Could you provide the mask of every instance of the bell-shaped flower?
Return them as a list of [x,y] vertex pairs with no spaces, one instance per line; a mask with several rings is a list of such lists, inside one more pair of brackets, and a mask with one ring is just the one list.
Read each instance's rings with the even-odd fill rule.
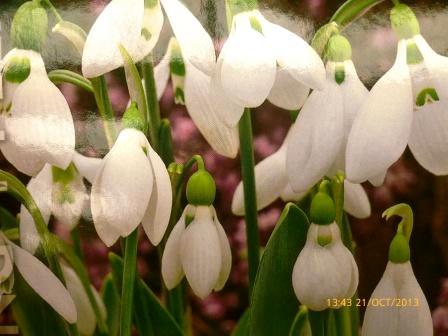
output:
[[[59,223],[71,230],[78,224],[89,197],[81,175],[73,162],[65,171],[49,165],[45,165],[41,172],[28,183],[27,188],[40,210],[45,222],[48,224],[51,215],[53,215]],[[20,211],[20,238],[22,247],[34,254],[40,243],[40,239],[32,217],[23,204]]]
[[322,90],[325,80],[325,72],[323,64],[317,53],[302,38],[280,26],[270,22],[257,10],[240,12],[234,16],[229,36],[219,56],[217,69],[214,78],[214,90],[227,97],[232,101],[235,107],[227,111],[221,116],[228,125],[233,126],[237,124],[245,107],[256,107],[260,105],[267,99],[279,106],[291,110],[301,108],[308,94],[309,88]]
[[[96,317],[86,291],[80,279],[73,269],[66,265],[62,264],[61,266],[67,289],[75,304],[78,318],[77,321],[77,327],[80,334],[87,336],[93,335],[95,331],[97,323]],[[103,301],[94,287],[91,285],[92,292],[100,311],[101,317],[106,318],[107,312]]]
[[69,323],[73,323],[77,322],[77,311],[73,300],[68,291],[57,277],[39,260],[25,250],[8,240],[2,232],[0,232],[0,254],[3,266],[0,272],[0,294],[10,294],[14,280],[14,266],[31,288],[59,314]]
[[217,217],[216,211],[212,204],[215,198],[216,186],[212,177],[203,167],[203,162],[201,167],[189,180],[187,186],[187,197],[189,204],[185,209],[181,217],[173,229],[167,241],[162,258],[162,275],[167,288],[172,289],[178,285],[185,275],[195,294],[202,299],[209,295],[212,290],[218,291],[224,287],[230,273],[232,261],[230,246],[224,230]]
[[[308,194],[308,191],[295,193],[289,183],[286,171],[286,160],[287,144],[288,138],[292,131],[290,131],[281,146],[277,151],[260,162],[255,167],[255,173],[257,204],[258,210],[262,210],[280,197],[285,203],[290,201],[295,202],[300,200]],[[357,218],[366,218],[370,216],[371,212],[371,206],[367,195],[361,184],[353,184],[346,180],[344,182],[344,209],[350,214]],[[236,215],[241,216],[245,214],[243,185],[240,181],[235,191],[232,202],[232,212]]]
[[325,176],[331,177],[339,171],[344,171],[345,154],[347,138],[358,110],[365,98],[368,92],[358,77],[351,58],[351,47],[347,39],[339,35],[331,37],[327,47],[328,55],[326,83],[323,90],[312,92],[299,114],[288,138],[288,144],[286,152],[286,170],[291,187],[296,192],[304,192],[308,190]]
[[391,14],[392,25],[400,39],[395,64],[374,86],[361,108],[348,140],[346,160],[347,178],[358,183],[367,180],[377,184],[382,184],[387,170],[401,155],[408,145],[416,160],[427,170],[437,175],[448,175],[448,131],[444,125],[448,122],[445,106],[448,99],[448,58],[435,53],[420,34],[417,19],[410,9],[403,4],[394,8]]
[[162,239],[168,224],[171,212],[172,198],[171,182],[166,168],[162,160],[152,148],[145,136],[141,131],[131,128],[125,128],[120,133],[114,145],[108,154],[104,157],[93,181],[91,193],[91,208],[94,224],[97,232],[102,241],[108,246],[113,245],[119,237],[126,237],[136,229],[141,222],[147,236],[154,245],[158,245]]
[[[334,222],[335,214],[333,201],[326,194],[318,192],[312,202],[311,207],[311,224],[308,231],[306,243],[298,257],[293,270],[292,281],[295,293],[299,301],[310,309],[316,311],[320,311],[330,308],[339,308],[329,306],[328,300],[335,299],[339,300],[352,298],[357,288],[358,282],[358,269],[353,256],[342,242],[338,225]],[[332,208],[323,208],[331,203]]]
[[0,106],[0,131],[3,135],[0,139],[0,149],[7,160],[13,164],[18,170],[28,175],[34,176],[43,169],[46,163],[53,165],[62,169],[66,169],[72,160],[75,144],[75,133],[73,121],[68,104],[61,92],[48,78],[43,60],[39,53],[29,50],[13,49],[6,55],[1,64],[4,94]]

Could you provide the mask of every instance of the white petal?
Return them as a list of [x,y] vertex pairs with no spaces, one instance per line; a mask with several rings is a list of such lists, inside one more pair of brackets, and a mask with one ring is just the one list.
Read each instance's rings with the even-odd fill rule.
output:
[[143,26],[144,8],[144,0],[112,0],[106,7],[94,23],[87,37],[82,58],[82,71],[84,76],[88,78],[96,77],[104,74],[122,66],[123,60],[117,45],[123,45],[136,63],[141,60],[136,57],[137,48],[140,38]]
[[213,208],[214,216],[214,222],[219,236],[221,252],[222,256],[221,269],[217,282],[215,285],[214,290],[217,291],[221,290],[224,286],[230,274],[232,263],[232,256],[229,241],[227,236],[222,226],[217,217],[215,209],[211,206]]
[[329,79],[324,90],[320,91],[313,91],[301,111],[295,123],[290,137],[288,141],[286,166],[289,182],[295,192],[303,192],[309,189],[323,177],[325,176],[332,166],[342,145],[343,139],[343,104],[341,90],[334,80]]
[[69,293],[57,277],[40,261],[30,254],[30,253],[10,242],[8,243],[12,246],[14,257],[14,262],[18,270],[25,280],[36,293],[40,296],[65,319],[68,323],[75,323],[77,320],[77,313],[75,305]]
[[188,225],[185,231],[182,235],[180,245],[180,251],[182,266],[188,281],[195,294],[202,299],[209,295],[217,283],[219,278],[222,263],[222,255],[218,233],[214,224],[211,211],[209,207],[197,207],[194,220]]
[[[286,146],[282,146],[278,151],[263,160],[255,166],[255,173],[257,204],[257,209],[260,210],[268,206],[278,198],[280,197],[280,194],[288,184],[285,165],[286,157]],[[236,215],[242,216],[245,212],[244,203],[244,191],[242,182],[240,182],[234,194],[232,202],[232,212]]]
[[235,158],[238,152],[239,144],[238,127],[229,127],[221,121],[219,114],[226,112],[227,105],[224,104],[225,100],[220,100],[211,94],[211,78],[186,62],[185,95],[186,106],[190,116],[201,133],[213,149],[218,153],[227,157]]
[[[52,188],[53,182],[52,173],[52,169],[50,165],[45,165],[41,172],[34,178],[31,179],[27,186],[27,188],[37,205],[41,213],[44,220],[47,225],[51,215],[52,203]],[[31,253],[34,254],[40,243],[40,238],[35,225],[34,220],[24,205],[21,205],[20,214],[20,242],[22,247]]]
[[270,92],[275,80],[277,66],[275,55],[262,34],[252,28],[246,13],[242,13],[234,17],[234,28],[224,46],[219,57],[222,62],[220,70],[222,86],[227,96],[240,105],[244,107],[257,107],[265,101]]
[[142,147],[147,147],[146,139],[142,133],[133,129],[124,129],[120,134],[111,151],[106,155],[102,169],[98,173],[92,186],[91,203],[92,214],[96,230],[100,237],[107,246],[111,246],[117,239],[117,232],[124,238],[137,228],[145,213],[150,199],[154,176],[148,159],[143,151]]
[[216,60],[215,50],[212,40],[196,17],[178,0],[160,0],[169,20],[173,31],[178,41],[181,48],[184,60],[190,62],[197,68],[210,76],[213,72]]
[[387,170],[383,172],[376,176],[371,177],[370,176],[369,181],[373,186],[378,187],[382,185],[383,184],[387,174]]
[[172,188],[169,175],[164,163],[157,153],[153,150],[151,146],[147,146],[148,158],[151,163],[152,171],[154,178],[154,182],[150,200],[143,219],[142,224],[146,234],[153,245],[157,246],[163,238],[170,219],[172,203]]
[[366,218],[370,217],[371,213],[371,207],[370,202],[364,189],[360,184],[354,184],[346,180],[344,182],[344,208],[348,213],[357,218]]
[[185,217],[188,212],[188,205],[178,222],[176,224],[170,234],[165,246],[163,253],[161,264],[161,271],[166,287],[170,290],[176,287],[180,282],[184,276],[184,270],[183,272],[180,256],[180,244],[181,238],[185,230]]
[[287,183],[286,187],[283,189],[280,196],[283,201],[286,202],[296,202],[304,198],[308,193],[308,191],[300,192],[299,193],[295,192],[294,191],[289,183]]
[[393,67],[375,84],[360,111],[354,123],[348,140],[346,158],[346,173],[349,180],[356,183],[360,183],[372,177],[377,176],[385,171],[398,159],[405,149],[408,141],[412,123],[413,98],[409,71],[406,61],[406,41],[400,41],[398,49],[397,59]]
[[283,69],[289,71],[292,76],[306,86],[315,89],[323,89],[325,82],[325,69],[321,59],[314,49],[299,36],[278,25],[269,22],[260,15],[259,17],[262,21],[263,33],[269,44],[271,49],[275,52],[278,64]]
[[67,289],[71,296],[73,300],[76,307],[78,317],[77,326],[79,331],[81,335],[93,335],[95,330],[97,321],[92,307],[86,292],[83,286],[81,281],[74,271],[74,270],[67,266],[61,265]]
[[[169,45],[167,51],[160,62],[154,67],[154,76],[156,87],[157,97],[159,101],[162,97],[168,84],[170,76],[170,60],[171,56],[170,47]],[[170,43],[171,45],[171,40]]]
[[98,158],[87,157],[82,155],[75,151],[73,158],[73,162],[81,175],[85,178],[92,184],[98,172],[101,168],[103,161]]
[[75,143],[75,134],[73,121],[68,104],[61,92],[47,77],[41,56],[36,52],[31,60],[32,64],[30,76],[17,87],[12,102],[10,113],[4,120],[6,136],[6,141],[0,142],[0,148],[7,160],[11,162],[17,169],[26,174],[33,176],[39,172],[46,162],[65,170],[71,161],[73,155]]
[[283,69],[279,69],[276,74],[276,78],[273,86],[269,94],[268,99],[271,103],[277,106],[287,110],[297,110],[301,108],[305,102],[309,94],[309,88],[300,83],[293,77],[289,71]]

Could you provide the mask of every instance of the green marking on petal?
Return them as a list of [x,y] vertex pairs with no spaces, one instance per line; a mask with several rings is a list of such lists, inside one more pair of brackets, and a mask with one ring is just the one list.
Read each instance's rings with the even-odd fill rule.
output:
[[145,8],[149,8],[148,9],[156,7],[159,4],[159,0],[145,0],[144,4]]
[[337,64],[335,68],[335,73],[334,78],[337,84],[341,85],[345,80],[345,68],[343,64]]
[[184,77],[186,73],[185,65],[180,47],[177,41],[178,40],[173,39],[170,45],[171,47],[170,68],[171,73],[178,76]]
[[143,36],[145,40],[149,41],[151,39],[152,35],[150,32],[147,28],[143,28],[141,31],[141,35]]
[[74,164],[72,163],[71,163],[66,170],[61,169],[56,167],[52,167],[53,182],[62,184],[66,185],[73,181],[78,173],[76,168]]
[[16,56],[11,59],[7,62],[6,68],[4,72],[4,77],[6,81],[13,83],[17,83],[17,84],[21,83],[27,79],[29,75],[31,70],[31,66],[29,58]]
[[332,237],[331,233],[326,233],[324,234],[319,234],[317,238],[317,241],[320,246],[324,247],[332,242]]
[[427,104],[431,104],[432,103],[440,100],[436,90],[433,88],[425,88],[417,95],[416,102],[415,101],[416,106],[421,107]]
[[413,65],[422,63],[424,59],[423,56],[415,42],[411,41],[407,43],[407,64],[409,65]]
[[263,34],[263,31],[262,26],[258,19],[254,16],[250,16],[249,21],[250,19],[250,23],[253,29],[257,31],[262,34]]
[[185,101],[184,92],[181,88],[176,88],[175,93],[175,102],[176,104],[185,105]]
[[60,185],[60,189],[59,190],[55,192],[55,201],[59,204],[67,203],[71,204],[75,202],[75,197],[69,185]]

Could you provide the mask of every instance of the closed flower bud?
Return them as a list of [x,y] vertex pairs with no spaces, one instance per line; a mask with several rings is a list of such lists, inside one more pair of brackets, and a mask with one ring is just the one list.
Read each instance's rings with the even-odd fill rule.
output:
[[330,224],[334,222],[336,214],[336,211],[334,202],[329,195],[324,192],[319,191],[314,197],[311,204],[310,211],[310,218],[313,223],[320,225]]
[[403,4],[399,4],[394,7],[391,11],[390,16],[391,24],[394,31],[400,39],[407,39],[412,38],[416,35],[420,34],[420,29],[418,21],[415,15],[411,9],[407,6]]
[[202,205],[208,206],[213,204],[215,198],[216,192],[216,185],[214,180],[210,173],[205,170],[201,169],[192,175],[188,181],[187,186],[186,193],[189,204],[197,206]]

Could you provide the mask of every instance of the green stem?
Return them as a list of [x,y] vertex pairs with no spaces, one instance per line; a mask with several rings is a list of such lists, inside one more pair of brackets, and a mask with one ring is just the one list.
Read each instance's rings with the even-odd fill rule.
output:
[[124,261],[121,308],[120,312],[121,316],[120,321],[120,336],[131,336],[132,320],[133,301],[136,273],[137,244],[138,242],[138,228],[126,238]]
[[184,317],[185,313],[184,308],[184,299],[185,291],[184,293],[185,284],[183,280],[177,287],[168,292],[167,303],[167,308],[168,310],[183,331],[185,328],[185,324]]
[[337,330],[337,335],[351,336],[352,334],[351,311],[351,307],[343,307],[333,311]]
[[251,114],[250,109],[246,108],[242,117],[239,123],[240,149],[241,169],[244,193],[246,228],[248,256],[249,270],[249,295],[251,296],[258,268],[260,255],[259,240],[256,193],[255,176],[254,168],[255,164],[254,159],[253,140]]
[[84,261],[84,256],[82,248],[82,244],[81,242],[80,235],[78,227],[75,227],[71,232],[71,236],[73,245],[73,249],[76,254],[80,260]]
[[59,70],[54,70],[48,73],[48,78],[55,84],[67,83],[72,84],[81,88],[91,93],[95,93],[93,89],[92,84],[89,80],[78,74],[74,72],[67,70],[57,69]]
[[108,94],[106,80],[104,76],[99,76],[101,77],[92,78],[91,81],[94,94],[101,118],[103,119],[105,133],[107,142],[110,149],[113,145],[117,135],[115,124],[115,118],[111,103]]
[[53,14],[58,22],[64,21],[63,20],[61,16],[57,10],[51,2],[50,0],[41,0],[41,3],[45,3],[43,4],[47,6],[47,7]]
[[326,310],[318,312],[314,311],[309,311],[309,320],[313,336],[325,336],[326,334],[326,326],[328,319],[328,314],[327,310]]
[[348,0],[337,10],[331,18],[329,22],[335,22],[339,25],[344,27],[362,15],[368,10],[372,7],[384,1],[385,0]]

